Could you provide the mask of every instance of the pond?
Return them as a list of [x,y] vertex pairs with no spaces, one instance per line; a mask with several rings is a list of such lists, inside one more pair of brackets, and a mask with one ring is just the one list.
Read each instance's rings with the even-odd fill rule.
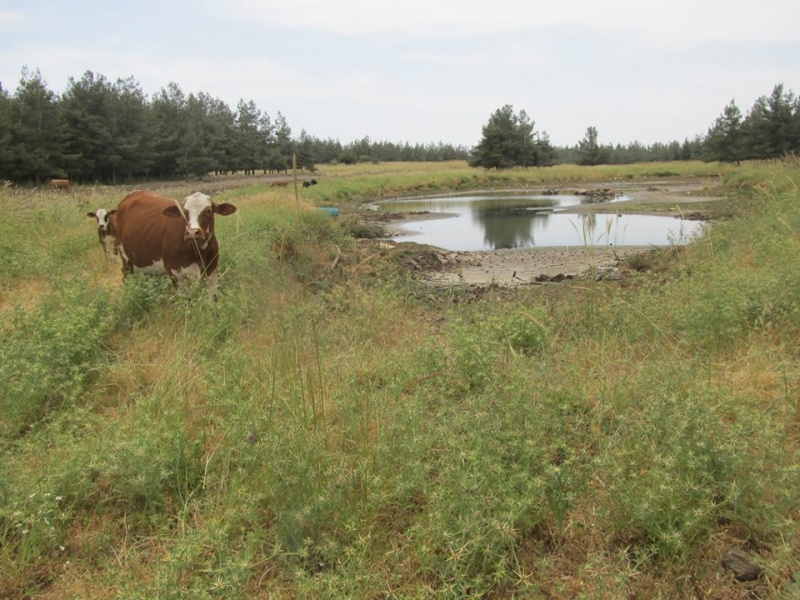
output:
[[397,200],[381,203],[387,210],[431,213],[424,218],[403,223],[404,234],[401,240],[431,245],[450,250],[466,251],[511,248],[566,246],[660,246],[685,243],[701,232],[704,223],[666,216],[586,212],[570,212],[570,208],[586,204],[607,204],[629,199],[625,196],[599,203],[587,196],[569,195],[540,195],[516,192],[499,194],[475,193],[467,195],[429,197]]

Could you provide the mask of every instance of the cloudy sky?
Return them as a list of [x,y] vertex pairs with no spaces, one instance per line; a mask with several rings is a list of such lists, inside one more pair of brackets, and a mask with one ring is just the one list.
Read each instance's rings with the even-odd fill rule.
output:
[[475,146],[490,115],[507,103],[522,110],[558,145],[576,145],[590,125],[598,129],[600,143],[667,142],[703,135],[732,98],[744,113],[779,82],[796,93],[800,92],[800,2],[794,0],[319,0],[0,0],[0,83],[13,94],[24,66],[39,70],[51,90],[62,93],[70,76],[79,79],[88,69],[111,80],[133,76],[149,96],[174,81],[186,93],[205,92],[235,108],[240,99],[252,100],[273,118],[280,110],[297,136],[303,128],[312,136],[346,143],[367,136],[374,140]]

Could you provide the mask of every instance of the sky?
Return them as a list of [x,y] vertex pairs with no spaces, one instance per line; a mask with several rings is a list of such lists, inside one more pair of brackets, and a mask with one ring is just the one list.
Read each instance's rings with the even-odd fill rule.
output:
[[794,0],[329,0],[0,0],[0,84],[13,95],[24,67],[39,71],[50,89],[59,94],[88,70],[109,80],[133,77],[149,97],[174,81],[185,94],[203,92],[221,100],[235,110],[240,100],[252,101],[273,119],[280,111],[297,137],[303,129],[312,137],[338,140],[344,144],[369,136],[371,141],[475,147],[492,113],[506,105],[525,111],[539,133],[547,133],[555,146],[575,145],[584,138],[588,127],[596,127],[600,144],[665,143],[703,136],[732,99],[745,115],[760,96],[768,96],[779,82],[794,93],[800,92],[800,2]]

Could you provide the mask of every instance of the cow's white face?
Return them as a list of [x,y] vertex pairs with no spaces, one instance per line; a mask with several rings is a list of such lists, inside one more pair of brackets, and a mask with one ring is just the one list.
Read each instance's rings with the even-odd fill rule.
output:
[[205,249],[214,235],[214,213],[224,216],[232,214],[236,211],[236,207],[228,203],[214,204],[209,196],[196,191],[195,193],[185,198],[183,209],[176,205],[171,205],[164,209],[163,214],[169,218],[183,217],[185,224],[184,240],[199,244],[200,249]]
[[192,230],[200,230],[208,234],[208,218],[202,218],[211,216],[213,209],[210,197],[199,192],[195,193],[185,198],[184,203],[184,210],[186,214],[187,225],[187,229]]
[[200,248],[205,248],[213,235],[213,219],[214,207],[210,197],[199,192],[195,193],[185,198],[183,208],[177,206],[170,206],[164,210],[164,215],[170,217],[183,217],[185,224],[184,240],[193,242],[200,245]]
[[96,219],[98,225],[98,229],[103,232],[108,231],[109,227],[111,212],[103,208],[98,208],[94,213],[88,213],[88,216],[92,217]]

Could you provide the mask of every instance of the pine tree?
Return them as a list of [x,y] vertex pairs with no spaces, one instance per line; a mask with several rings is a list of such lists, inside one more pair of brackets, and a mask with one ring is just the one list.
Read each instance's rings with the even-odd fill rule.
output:
[[259,139],[259,155],[261,158],[261,162],[260,166],[265,174],[270,170],[268,163],[270,156],[276,146],[275,128],[272,123],[271,119],[267,113],[263,112],[259,121],[258,127]]
[[[546,133],[540,134],[535,131],[535,124],[523,109],[516,115],[511,105],[506,105],[493,113],[482,131],[483,135],[481,141],[471,152],[470,165],[474,167],[501,169],[516,167],[546,166],[553,164],[555,152]],[[462,154],[451,147],[447,149],[440,144],[439,148],[426,149],[423,153],[427,159],[436,155],[457,157]]]
[[488,122],[483,128],[481,141],[473,150],[470,166],[489,169],[501,169],[514,167],[517,163],[521,138],[517,130],[518,119],[514,114],[512,105],[505,105],[492,114]]
[[578,164],[590,166],[595,165],[608,164],[610,156],[610,150],[601,146],[598,142],[598,133],[595,127],[591,126],[587,128],[585,136],[578,144]]
[[153,141],[155,133],[151,126],[151,121],[146,97],[139,83],[131,77],[126,79],[118,79],[114,87],[111,111],[113,121],[112,134],[115,153],[120,157],[111,182],[116,182],[117,176],[126,181],[147,176],[152,166],[154,159]]
[[759,159],[780,158],[793,150],[797,145],[797,133],[795,127],[795,115],[797,111],[797,100],[791,91],[784,91],[783,84],[779,84],[774,87],[772,94],[768,97],[762,97],[757,100],[748,116],[745,120],[744,127],[747,137],[747,153],[749,157]]
[[794,127],[794,115],[797,109],[798,100],[791,90],[784,90],[783,84],[777,84],[767,101],[768,113],[770,124],[770,139],[775,156],[782,157],[789,153],[795,145],[793,138],[795,134]]
[[9,93],[0,85],[0,181],[10,180],[11,178],[13,155],[11,148],[12,139],[11,126],[11,99]]
[[236,120],[237,142],[237,156],[240,167],[245,170],[245,174],[254,174],[256,169],[263,163],[265,150],[261,143],[261,135],[259,127],[262,117],[261,112],[252,100],[248,102],[240,100],[237,107]]
[[238,162],[236,116],[226,103],[218,99],[209,99],[208,115],[209,119],[208,124],[209,128],[208,151],[213,163],[213,171],[218,172],[232,172],[237,170]]
[[741,112],[735,102],[731,100],[724,110],[721,116],[717,118],[713,126],[709,131],[705,139],[704,152],[707,160],[715,160],[727,162],[738,162],[744,158],[744,135]]
[[49,90],[38,69],[32,73],[24,67],[18,88],[8,107],[10,138],[8,149],[11,154],[9,178],[17,181],[26,180],[39,184],[49,177],[66,177],[65,164],[65,132],[56,94]]
[[115,167],[121,157],[114,151],[110,112],[113,93],[110,83],[101,75],[97,76],[88,70],[79,81],[69,77],[67,88],[61,100],[61,106],[68,133],[66,152],[69,157],[68,171],[71,178],[81,181],[102,180],[113,182]]
[[294,145],[291,136],[291,129],[285,117],[278,111],[275,123],[274,133],[275,137],[275,151],[277,155],[283,158],[283,161],[276,160],[273,156],[272,165],[278,165],[278,163],[285,164],[283,168],[278,167],[274,170],[288,170],[294,150]]
[[185,175],[190,174],[198,176],[204,175],[213,169],[213,159],[210,151],[212,132],[212,126],[210,114],[212,98],[203,92],[196,95],[190,94],[187,99],[185,109],[185,128],[181,137],[182,154],[178,159],[178,168]]
[[313,170],[315,166],[314,161],[312,141],[304,128],[300,134],[297,146],[297,166],[302,170],[304,169]]
[[179,85],[171,81],[168,86],[155,95],[150,104],[153,127],[155,132],[154,145],[154,161],[153,168],[154,174],[163,178],[173,177],[180,172],[179,162],[185,158],[184,139],[187,130],[186,117],[186,99]]
[[529,118],[525,111],[521,110],[517,118],[516,133],[518,148],[518,152],[516,160],[516,165],[524,167],[536,166],[539,161],[538,150],[535,138],[534,124]]

